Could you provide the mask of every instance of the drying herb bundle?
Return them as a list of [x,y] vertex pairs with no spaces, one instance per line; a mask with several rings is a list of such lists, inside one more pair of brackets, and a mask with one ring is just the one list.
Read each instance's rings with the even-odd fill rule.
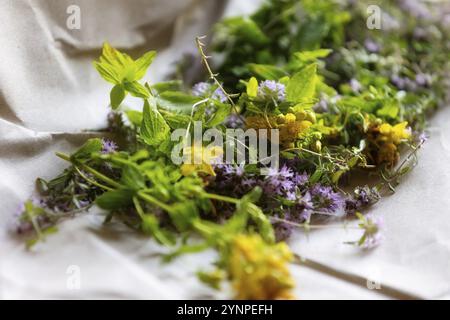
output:
[[[368,1],[270,0],[251,16],[226,19],[216,26],[211,48],[212,58],[208,57],[201,37],[196,40],[205,70],[205,81],[192,86],[177,79],[155,84],[140,82],[157,53],[150,52],[135,60],[105,43],[100,59],[93,64],[100,75],[113,86],[110,94],[109,139],[90,139],[72,155],[56,154],[71,165],[61,175],[50,181],[38,180],[39,196],[26,202],[20,210],[18,232],[28,235],[28,245],[33,244],[55,230],[55,224],[62,218],[85,212],[94,204],[105,211],[105,223],[115,219],[163,244],[175,248],[165,259],[170,260],[181,254],[216,247],[221,256],[213,269],[199,272],[199,279],[218,289],[223,280],[230,280],[237,299],[265,299],[290,298],[294,283],[287,266],[294,258],[285,242],[294,229],[307,231],[316,227],[326,227],[322,220],[357,218],[363,235],[352,244],[365,248],[373,248],[380,243],[382,222],[379,217],[364,213],[364,209],[395,190],[400,178],[415,165],[417,151],[425,140],[425,119],[427,114],[447,102],[449,59],[449,33],[438,7],[412,6],[410,1],[378,1],[382,12],[382,30],[369,30],[366,26]],[[185,128],[191,133],[194,122],[202,124],[202,131],[213,128],[225,133],[227,128],[279,130],[280,165],[261,175],[261,164],[215,163],[202,145],[195,144],[189,151],[193,158],[202,159],[200,164],[174,164],[170,157],[176,144],[170,137],[176,129]],[[127,109],[123,102],[127,94],[142,101],[142,110]],[[355,186],[354,176],[366,182]],[[214,62],[214,57],[221,55],[221,63]]]

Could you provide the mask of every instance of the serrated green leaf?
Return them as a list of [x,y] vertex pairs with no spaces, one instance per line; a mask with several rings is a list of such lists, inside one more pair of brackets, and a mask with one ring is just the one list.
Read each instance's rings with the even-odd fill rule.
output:
[[163,117],[158,111],[155,106],[150,107],[150,105],[147,99],[144,103],[143,114],[143,120],[141,126],[141,136],[146,144],[153,146],[158,146],[166,140],[168,140],[170,132],[170,128]]
[[192,110],[193,105],[202,100],[202,98],[197,97],[180,92],[172,91],[167,91],[160,94],[156,99],[157,103],[160,108],[175,112],[180,113],[190,114]]
[[132,95],[132,96],[142,98],[149,98],[150,96],[150,94],[146,88],[138,82],[136,81],[132,82],[125,82],[123,85],[124,89]]
[[303,69],[299,72],[294,75],[290,80],[286,88],[286,92],[287,100],[291,102],[299,102],[314,98],[315,94],[317,74],[317,64],[311,64]]
[[152,51],[148,52],[135,61],[128,55],[113,48],[107,43],[105,43],[102,50],[102,53],[98,61],[94,61],[94,66],[101,76],[107,81],[116,85],[127,82],[131,83],[141,79],[152,62],[157,52]]
[[149,51],[142,56],[134,62],[135,64],[135,74],[133,80],[136,81],[142,79],[147,71],[148,68],[151,64],[156,56],[156,51]]

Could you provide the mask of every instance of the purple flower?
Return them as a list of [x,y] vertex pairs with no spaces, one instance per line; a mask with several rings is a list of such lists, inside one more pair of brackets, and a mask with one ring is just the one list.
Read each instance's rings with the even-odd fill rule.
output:
[[351,198],[346,199],[345,203],[346,211],[347,213],[354,214],[355,212],[360,210],[377,202],[381,197],[377,189],[368,187],[367,185],[363,187],[359,187],[355,188],[354,193]]
[[207,96],[211,88],[211,86],[209,83],[205,82],[200,82],[196,84],[195,84],[192,89],[192,94],[195,96],[202,97]]
[[311,194],[307,191],[302,197],[298,199],[297,204],[297,209],[301,210],[300,218],[304,221],[309,221],[311,216],[313,212],[313,204]]
[[371,53],[378,53],[380,50],[380,46],[376,42],[371,39],[366,39],[364,43],[364,45],[367,51]]
[[106,154],[114,153],[118,148],[115,142],[112,141],[104,138],[103,140],[102,138],[102,148],[101,153]]
[[275,236],[277,242],[284,241],[290,237],[294,228],[294,226],[288,223],[284,222],[275,222],[273,225]]
[[293,178],[293,182],[294,182],[296,186],[304,186],[309,180],[309,175],[305,172],[301,174],[296,173],[294,177]]
[[417,75],[416,73],[415,81],[419,86],[424,87],[428,86],[431,82],[431,78],[430,75],[422,73],[418,73]]
[[224,125],[228,128],[236,129],[239,128],[243,128],[244,126],[244,122],[240,116],[234,113],[231,113],[224,122]]
[[271,80],[267,80],[262,82],[261,82],[258,89],[258,97],[265,100],[268,99],[273,99],[279,102],[283,102],[285,99],[285,85],[281,83]]
[[420,1],[414,0],[402,0],[400,4],[401,8],[417,18],[424,19],[430,19],[432,15],[430,11],[426,5]]
[[292,170],[285,165],[279,170],[275,168],[269,168],[267,177],[265,181],[264,189],[266,193],[270,194],[272,193],[283,196],[286,196],[286,193],[294,191],[295,184],[292,180],[294,173]]
[[222,103],[224,103],[228,101],[227,97],[223,91],[222,89],[218,88],[213,92],[212,97],[212,98],[221,102]]
[[384,220],[380,217],[375,216],[371,214],[367,214],[366,216],[360,216],[361,223],[360,223],[359,227],[365,231],[361,238],[358,245],[365,249],[371,249],[377,246],[381,243],[384,238],[382,231],[384,227]]
[[278,175],[284,178],[291,178],[295,175],[294,174],[291,168],[289,168],[285,165],[283,165],[281,169],[279,171]]
[[323,210],[328,213],[339,214],[344,205],[344,200],[342,196],[338,193],[334,192],[332,188],[328,186],[324,186],[317,184],[311,188],[311,194],[313,201],[315,209]]
[[355,80],[354,78],[350,80],[350,84],[349,82],[351,88],[354,93],[357,93],[361,91],[362,87],[361,83],[356,79]]
[[214,92],[211,92],[213,88],[214,87],[210,84],[206,82],[200,82],[196,84],[195,84],[192,89],[191,91],[193,96],[203,97],[207,97],[211,96],[212,99],[215,99],[223,103],[227,102],[227,98],[224,92],[219,88],[215,89]]

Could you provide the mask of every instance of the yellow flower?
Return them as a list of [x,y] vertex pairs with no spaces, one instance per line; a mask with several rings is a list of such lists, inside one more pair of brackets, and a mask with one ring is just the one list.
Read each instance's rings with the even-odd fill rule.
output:
[[292,113],[288,113],[285,115],[279,115],[276,117],[272,116],[268,117],[258,116],[251,116],[246,119],[247,127],[255,129],[271,129],[269,128],[279,129],[280,144],[285,147],[289,147],[298,139],[307,131],[312,124],[312,122],[296,115]]
[[253,235],[239,235],[233,240],[230,255],[228,262],[228,268],[233,288],[235,291],[236,299],[256,299],[260,300],[275,299],[292,299],[293,297],[290,291],[294,286],[294,282],[290,274],[288,267],[288,263],[292,261],[293,256],[286,243],[268,244],[258,235]]
[[369,139],[372,145],[371,152],[373,158],[376,162],[378,164],[386,163],[387,165],[392,166],[397,162],[399,158],[398,145],[404,141],[410,139],[411,133],[407,126],[407,122],[402,122],[393,126],[387,123],[373,126],[369,131],[370,132]]
[[379,129],[381,136],[381,138],[385,140],[386,141],[394,143],[396,145],[400,144],[403,140],[406,140],[410,138],[411,134],[410,130],[406,129],[407,123],[406,121],[395,125],[396,126],[392,126],[389,124],[385,123],[380,126]]
[[200,144],[195,144],[191,147],[186,147],[184,150],[185,159],[187,160],[181,167],[181,173],[185,176],[190,175],[195,172],[202,172],[211,175],[215,176],[214,170],[212,166],[215,160],[222,156],[223,150],[219,147],[215,146],[209,147],[205,147]]

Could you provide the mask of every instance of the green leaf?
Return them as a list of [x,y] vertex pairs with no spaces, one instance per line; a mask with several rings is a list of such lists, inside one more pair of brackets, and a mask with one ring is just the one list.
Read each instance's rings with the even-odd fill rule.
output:
[[130,165],[125,165],[122,171],[122,175],[121,180],[122,184],[133,190],[137,190],[142,189],[146,187],[145,180],[144,176],[136,165]]
[[189,115],[176,113],[168,112],[170,111],[161,110],[160,112],[170,127],[170,128],[175,129],[182,128],[186,128],[191,120],[191,118]]
[[170,111],[189,114],[191,113],[192,107],[193,105],[202,100],[202,98],[197,97],[180,92],[171,91],[167,91],[160,94],[157,98],[157,103],[159,107]]
[[189,229],[194,221],[198,219],[199,215],[197,207],[193,201],[186,201],[184,202],[180,202],[173,205],[171,210],[168,212],[171,218],[171,220],[174,224],[176,226],[177,230],[181,232]]
[[126,82],[133,82],[141,79],[145,74],[145,73],[152,62],[156,54],[153,50],[143,55],[142,57],[135,61],[127,55],[113,48],[107,43],[105,43],[99,61],[94,61],[94,66],[101,76],[107,81],[116,85]]
[[132,199],[134,192],[128,189],[118,189],[116,190],[108,191],[99,196],[96,200],[96,204],[101,208],[107,210],[115,210],[128,207],[132,204]]
[[396,118],[399,112],[400,108],[399,107],[399,103],[396,101],[392,100],[386,102],[383,107],[376,112],[378,116],[385,116],[394,119]]
[[251,63],[253,64],[248,64],[247,67],[249,68],[250,72],[266,80],[277,80],[286,76],[287,74],[284,70],[275,66],[271,65],[257,64],[255,64]]
[[83,160],[90,157],[92,153],[99,152],[102,150],[102,140],[98,138],[92,138],[94,139],[89,139],[83,146],[74,153],[71,155],[71,159],[74,160]]
[[135,82],[125,82],[123,86],[124,86],[125,90],[129,92],[132,96],[142,98],[148,98],[151,96],[150,95],[147,89],[137,81],[133,81]]
[[254,77],[252,77],[247,84],[246,88],[247,94],[248,96],[253,98],[257,96],[258,90],[258,82],[256,78]]
[[124,99],[126,95],[126,93],[122,85],[118,84],[112,88],[112,89],[110,93],[110,103],[113,110],[117,109],[120,105]]
[[125,113],[129,121],[135,126],[140,126],[142,122],[143,116],[142,112],[134,110],[126,110]]
[[182,82],[179,80],[174,80],[172,81],[160,82],[155,84],[151,86],[151,89],[156,91],[156,92],[160,94],[167,91],[181,91],[182,89]]
[[102,54],[100,57],[98,62],[94,62],[94,66],[100,74],[105,80],[114,84],[119,84],[127,77],[134,73],[134,63],[132,59],[127,55],[113,48],[106,42],[103,47]]
[[230,35],[234,35],[238,36],[240,40],[248,44],[253,44],[260,45],[265,44],[269,42],[268,38],[256,23],[252,20],[248,18],[238,17],[233,17],[225,20],[222,24],[228,28]]
[[156,51],[149,51],[135,61],[135,74],[133,79],[134,81],[142,79],[147,71],[148,68],[151,64],[156,56]]
[[286,88],[287,100],[291,102],[299,102],[310,99],[313,99],[315,95],[316,82],[317,78],[317,64],[311,64],[303,69],[299,72],[294,75],[290,80]]
[[220,103],[216,101],[214,103],[217,109],[211,119],[207,122],[207,127],[214,127],[222,123],[227,117],[230,113],[232,108],[231,105],[227,104]]
[[319,50],[306,51],[298,52],[294,53],[294,56],[302,62],[313,62],[318,59],[327,57],[332,51],[331,49],[317,49]]
[[143,120],[141,126],[141,136],[144,140],[145,143],[151,146],[157,146],[169,138],[170,128],[162,116],[158,111],[155,106],[151,107],[147,99],[144,103],[143,114]]

